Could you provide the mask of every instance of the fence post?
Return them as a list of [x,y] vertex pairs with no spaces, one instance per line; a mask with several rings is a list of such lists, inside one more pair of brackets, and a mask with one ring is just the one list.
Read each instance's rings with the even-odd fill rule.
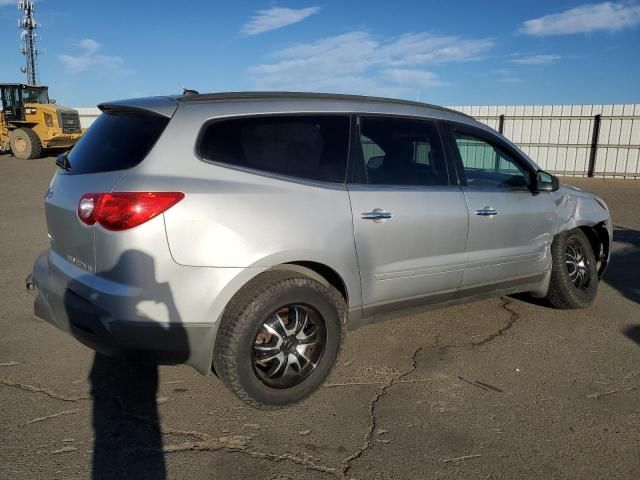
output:
[[505,116],[504,114],[501,114],[499,117],[498,133],[503,134],[504,130],[504,126]]
[[599,133],[601,120],[601,113],[594,116],[593,124],[592,137],[590,152],[588,170],[587,174],[589,178],[594,176],[596,158],[597,154],[598,146]]

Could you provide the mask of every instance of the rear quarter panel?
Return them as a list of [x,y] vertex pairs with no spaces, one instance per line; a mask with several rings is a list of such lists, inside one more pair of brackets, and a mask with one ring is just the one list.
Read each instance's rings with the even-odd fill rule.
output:
[[200,108],[196,105],[181,106],[147,159],[128,173],[117,186],[117,190],[159,190],[182,191],[186,197],[163,215],[171,257],[177,264],[192,267],[238,268],[255,268],[259,270],[281,264],[302,261],[313,261],[329,266],[340,275],[349,292],[350,307],[361,305],[360,281],[353,235],[353,228],[348,193],[344,186],[279,177],[227,167],[203,161],[196,155],[195,146],[200,127],[208,120],[215,117],[210,108]]

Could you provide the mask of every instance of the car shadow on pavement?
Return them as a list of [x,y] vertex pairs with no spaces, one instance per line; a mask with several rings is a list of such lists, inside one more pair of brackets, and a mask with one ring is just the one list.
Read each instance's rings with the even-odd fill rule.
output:
[[[154,338],[154,344],[170,345],[172,352],[169,357],[160,359],[152,351],[136,351],[125,348],[124,355],[110,356],[96,352],[89,376],[92,401],[92,422],[95,436],[92,463],[92,480],[166,479],[166,472],[161,425],[157,402],[159,379],[158,365],[160,360],[164,363],[183,363],[189,356],[189,344],[168,283],[157,283],[154,260],[148,255],[134,250],[130,250],[122,254],[114,267],[99,274],[102,279],[125,284],[136,293],[133,319],[130,315],[126,320],[146,328],[135,336],[129,337],[130,329],[120,331],[120,339],[125,342],[130,341],[134,345],[139,344],[141,338]],[[86,315],[73,310],[66,301],[72,334],[85,343],[92,343],[91,332],[87,332]],[[169,323],[160,323],[139,312],[142,302],[156,306],[165,305]],[[111,339],[111,334],[118,335],[118,329],[111,327],[95,334]],[[71,286],[66,289],[65,297],[75,296]],[[111,354],[111,347],[105,348],[99,346],[98,350]]]
[[623,296],[632,301],[640,304],[640,231],[620,227],[616,227],[614,231],[614,241],[617,245],[612,254],[610,262],[605,272],[603,280],[612,287],[620,292]]

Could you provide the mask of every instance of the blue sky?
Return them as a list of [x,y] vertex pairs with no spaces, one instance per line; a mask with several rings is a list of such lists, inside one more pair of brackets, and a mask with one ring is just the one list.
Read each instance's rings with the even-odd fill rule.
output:
[[[136,96],[180,93],[179,82],[201,91],[277,90],[320,91],[377,95],[413,99],[442,104],[623,103],[640,103],[640,0],[587,3],[583,0],[405,1],[354,0],[246,1],[119,1],[40,0],[36,4],[36,18],[39,22],[40,48],[47,50],[40,60],[40,79],[51,87],[51,96],[70,106],[92,106],[101,101]],[[0,81],[22,81],[16,0],[0,0]]]

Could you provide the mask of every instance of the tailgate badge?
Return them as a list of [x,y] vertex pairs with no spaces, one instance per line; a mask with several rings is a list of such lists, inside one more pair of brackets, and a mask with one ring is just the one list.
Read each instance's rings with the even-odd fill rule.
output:
[[93,267],[72,256],[73,255],[67,255],[67,259],[72,263],[78,267],[90,272],[93,272]]

